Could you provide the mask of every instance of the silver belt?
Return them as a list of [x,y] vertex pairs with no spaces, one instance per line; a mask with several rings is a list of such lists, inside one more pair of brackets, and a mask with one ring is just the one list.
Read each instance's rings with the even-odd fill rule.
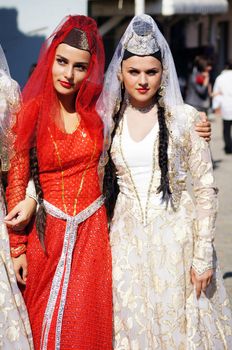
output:
[[[75,216],[70,216],[45,200],[44,203],[47,213],[54,217],[67,221],[63,244],[62,252],[53,279],[49,297],[43,320],[41,339],[41,350],[47,350],[48,338],[49,333],[52,320],[57,299],[60,290],[61,288],[61,294],[56,325],[55,350],[59,350],[60,346],[62,323],[64,310],[71,268],[72,256],[77,234],[78,225],[96,212],[104,203],[104,197],[101,195],[88,207]],[[63,283],[61,284],[64,275]]]

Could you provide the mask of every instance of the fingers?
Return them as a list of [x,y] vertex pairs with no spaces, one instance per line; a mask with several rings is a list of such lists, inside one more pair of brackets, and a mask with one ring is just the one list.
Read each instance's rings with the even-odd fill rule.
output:
[[193,272],[191,275],[191,281],[195,288],[197,298],[198,300],[201,294],[202,286],[202,282],[196,279],[195,275]]
[[8,214],[5,218],[5,221],[9,221],[8,222],[18,216],[20,210],[19,210],[18,206],[17,206],[13,208]]
[[14,229],[14,230],[18,231],[23,229],[27,224],[27,223],[26,219],[24,215],[20,215],[16,218],[14,218],[10,221],[6,220],[4,220],[7,226]]
[[14,209],[12,209],[10,213],[6,216],[4,222],[5,220],[6,225],[15,230],[22,230],[29,222],[36,208],[36,202],[34,199],[28,198],[18,203]]
[[201,295],[201,292],[206,292],[207,288],[211,281],[211,279],[213,275],[213,270],[209,270],[207,271],[202,275],[198,276],[192,268],[190,273],[191,279],[191,281],[195,288],[196,292],[197,299],[199,299]]
[[18,219],[14,218],[10,221],[4,220],[4,221],[8,227],[12,228],[16,228],[14,227],[19,223]]
[[205,112],[199,112],[200,118],[202,122],[207,122],[208,120],[208,118]]
[[199,299],[201,295],[202,288],[202,284],[201,281],[196,281],[194,285],[195,286],[197,299]]
[[205,293],[207,288],[207,284],[208,286],[207,281],[209,280],[203,280],[202,283],[201,287],[203,292]]
[[210,138],[211,136],[211,132],[210,131],[206,131],[199,128],[198,130],[196,128],[197,133],[198,132],[199,136],[203,137],[206,138],[204,137]]
[[195,129],[199,136],[204,138],[205,140],[209,142],[211,138],[211,126],[210,122],[202,122],[204,123],[200,122],[202,123],[197,123],[195,127]]
[[205,131],[210,132],[211,130],[211,123],[208,121],[204,122],[200,122],[196,123],[196,131]]
[[16,272],[16,276],[17,282],[23,285],[26,285],[26,281],[24,281],[19,272],[20,271]]
[[27,276],[27,266],[24,266],[23,269],[22,278],[24,282],[24,284],[26,284]]
[[27,262],[25,254],[23,254],[17,258],[13,258],[13,263],[14,271],[16,276],[17,282],[23,285],[27,284],[26,283],[27,277]]

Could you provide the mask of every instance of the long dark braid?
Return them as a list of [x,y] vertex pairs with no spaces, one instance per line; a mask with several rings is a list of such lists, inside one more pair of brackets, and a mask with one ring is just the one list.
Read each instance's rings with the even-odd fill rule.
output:
[[113,216],[114,209],[119,191],[119,188],[117,183],[116,168],[110,153],[113,140],[114,137],[120,121],[122,119],[124,112],[126,108],[126,104],[124,100],[124,89],[122,92],[122,99],[120,105],[119,111],[114,115],[113,120],[115,124],[111,136],[111,145],[108,151],[108,155],[109,159],[107,164],[105,168],[105,172],[103,184],[103,193],[105,197],[105,202],[107,213],[108,219],[111,220]]
[[46,252],[45,245],[45,234],[46,216],[46,212],[43,200],[43,193],[39,179],[39,172],[37,154],[36,148],[35,147],[30,150],[30,165],[31,175],[34,181],[39,207],[37,211],[36,216],[35,222],[36,224],[36,228],[39,240],[42,246],[44,251]]
[[162,199],[168,202],[170,198],[171,194],[170,186],[169,184],[168,163],[168,143],[169,139],[168,130],[165,119],[165,109],[158,103],[158,111],[159,133],[159,165],[161,173],[160,185],[157,190],[157,194],[162,192]]

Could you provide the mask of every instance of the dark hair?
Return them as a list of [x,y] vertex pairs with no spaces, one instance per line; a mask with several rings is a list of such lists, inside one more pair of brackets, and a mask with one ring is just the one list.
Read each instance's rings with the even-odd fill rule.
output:
[[[119,191],[119,188],[117,183],[116,168],[111,157],[110,153],[113,140],[120,121],[122,119],[126,106],[123,96],[122,97],[120,108],[117,114],[113,117],[115,124],[113,131],[111,135],[111,144],[110,148],[108,152],[109,160],[105,168],[105,174],[103,184],[103,193],[106,199],[105,203],[109,220],[112,219],[114,209]],[[169,184],[168,165],[168,143],[169,137],[168,130],[165,119],[165,109],[161,106],[159,102],[159,98],[161,97],[158,92],[157,96],[158,98],[158,112],[159,134],[159,165],[161,173],[160,185],[157,189],[157,193],[162,193],[162,199],[168,203],[171,195],[171,192]]]
[[111,144],[108,153],[109,160],[105,167],[105,172],[103,182],[103,193],[105,197],[105,203],[108,219],[111,220],[113,216],[114,209],[119,191],[118,182],[117,184],[116,168],[114,163],[111,157],[111,153],[110,153],[114,136],[119,125],[119,123],[123,116],[126,106],[125,102],[124,101],[124,89],[122,89],[122,99],[121,99],[119,111],[113,116],[113,120],[115,124],[113,130],[111,134]]
[[212,66],[212,60],[206,57],[202,56],[196,56],[194,62],[194,66],[196,67],[198,71],[202,73],[203,72],[204,72],[207,66]]
[[226,62],[225,69],[232,70],[232,60],[229,60]]
[[[169,198],[170,200],[171,192],[169,183],[168,164],[168,149],[169,135],[168,130],[165,119],[165,108],[161,106],[158,101],[158,112],[159,134],[159,165],[161,173],[160,184],[160,185],[157,190],[157,194],[162,192],[162,199],[166,201],[168,204]],[[158,94],[158,98],[160,97]]]
[[35,218],[36,228],[39,240],[42,246],[44,251],[46,252],[45,245],[45,234],[46,216],[46,212],[43,200],[43,193],[40,182],[39,177],[39,172],[37,154],[36,147],[34,147],[30,149],[30,167],[31,175],[33,179],[35,186],[39,207],[36,213],[36,220]]

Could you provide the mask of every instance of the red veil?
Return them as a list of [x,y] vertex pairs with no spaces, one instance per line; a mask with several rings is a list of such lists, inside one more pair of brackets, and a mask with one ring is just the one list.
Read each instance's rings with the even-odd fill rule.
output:
[[35,145],[36,137],[42,142],[44,128],[47,128],[48,124],[52,127],[55,123],[62,129],[59,103],[53,86],[52,75],[52,67],[57,46],[63,41],[67,34],[75,27],[85,32],[87,37],[91,58],[86,78],[83,81],[77,95],[76,102],[76,110],[81,117],[81,123],[83,122],[89,131],[91,136],[102,142],[102,123],[95,109],[95,105],[102,88],[104,69],[104,52],[102,40],[98,32],[96,22],[89,17],[76,15],[77,16],[67,16],[44,43],[41,50],[37,66],[33,72],[22,92],[23,98],[23,104],[20,112],[17,117],[16,128],[15,151],[18,152],[28,150]]

